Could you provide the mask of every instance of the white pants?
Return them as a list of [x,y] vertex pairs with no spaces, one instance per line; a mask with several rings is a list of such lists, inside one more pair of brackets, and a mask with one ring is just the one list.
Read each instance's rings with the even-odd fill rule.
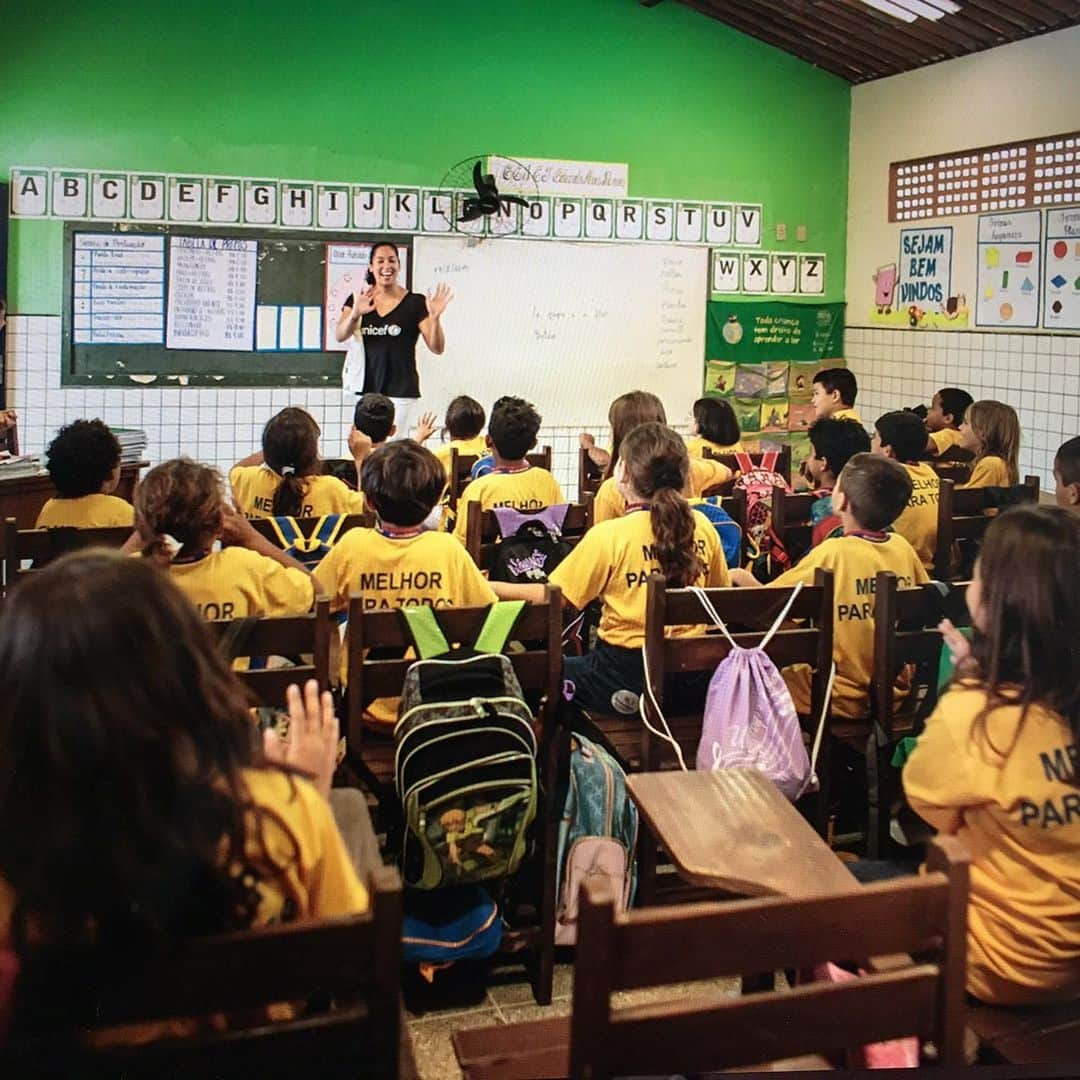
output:
[[414,437],[416,425],[422,413],[421,399],[391,397],[395,410],[395,419],[396,431],[390,441]]

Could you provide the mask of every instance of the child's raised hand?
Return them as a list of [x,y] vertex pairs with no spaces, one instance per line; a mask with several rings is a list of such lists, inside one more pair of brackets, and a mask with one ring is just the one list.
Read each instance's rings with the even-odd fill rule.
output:
[[415,440],[422,444],[436,432],[438,426],[437,415],[433,412],[426,412],[419,419],[415,433]]
[[957,669],[971,660],[971,644],[967,637],[948,619],[944,619],[938,624],[938,629],[941,634],[946,645],[949,649],[954,665]]
[[579,436],[579,444],[580,448],[588,450],[595,447],[595,439],[593,435],[589,433],[581,433]]
[[302,692],[295,683],[286,689],[286,704],[289,717],[289,731],[287,740],[282,740],[275,729],[267,729],[264,733],[264,751],[269,760],[298,769],[310,775],[314,784],[324,798],[329,794],[336,765],[339,734],[339,722],[334,712],[331,694],[325,690],[320,696],[317,681],[309,678]]
[[347,441],[348,448],[354,460],[363,461],[372,452],[373,443],[370,437],[353,426],[350,431]]
[[222,520],[222,542],[224,546],[232,546],[251,547],[253,538],[257,538],[259,535],[249,521],[237,510],[232,506],[227,504],[223,507]]

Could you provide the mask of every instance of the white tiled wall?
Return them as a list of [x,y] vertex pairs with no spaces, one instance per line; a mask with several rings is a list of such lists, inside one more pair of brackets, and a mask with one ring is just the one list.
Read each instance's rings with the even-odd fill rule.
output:
[[[341,391],[310,388],[283,389],[144,387],[63,388],[60,384],[60,317],[12,315],[8,320],[6,368],[8,405],[19,413],[20,450],[25,453],[42,453],[60,426],[78,418],[99,418],[113,426],[144,428],[148,437],[147,459],[153,464],[184,454],[226,470],[237,460],[258,449],[262,427],[269,417],[288,404],[303,407],[312,413],[322,429],[321,451],[326,458],[347,455],[345,442],[351,422],[354,397],[346,400]],[[569,499],[577,497],[578,429],[546,424],[539,434],[539,444],[552,446],[554,472]],[[606,440],[607,422],[602,417],[589,427],[601,443]],[[536,403],[543,414],[544,404]]]
[[1019,473],[1039,475],[1044,490],[1053,486],[1052,467],[1054,454],[1064,440],[1080,433],[1080,336],[1056,336],[1041,334],[912,331],[849,327],[845,331],[846,362],[859,380],[858,410],[868,425],[884,412],[921,403],[929,405],[934,392],[947,385],[967,389],[976,400],[989,398],[1007,402],[1017,410],[1022,430]]

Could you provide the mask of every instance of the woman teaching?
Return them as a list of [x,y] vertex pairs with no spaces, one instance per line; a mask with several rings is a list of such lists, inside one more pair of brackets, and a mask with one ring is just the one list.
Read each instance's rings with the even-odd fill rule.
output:
[[407,291],[398,281],[400,266],[398,247],[390,241],[380,241],[371,248],[366,290],[347,297],[337,324],[336,335],[339,343],[354,337],[363,346],[365,355],[363,383],[359,393],[382,393],[394,402],[397,437],[409,437],[417,419],[420,391],[415,352],[418,337],[422,336],[429,350],[439,356],[445,349],[445,338],[440,319],[453,295],[446,284],[438,284],[430,296]]

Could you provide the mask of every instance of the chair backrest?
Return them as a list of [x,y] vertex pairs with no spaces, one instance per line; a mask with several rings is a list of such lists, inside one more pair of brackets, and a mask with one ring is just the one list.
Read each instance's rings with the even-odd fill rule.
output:
[[[773,898],[654,907],[617,914],[611,885],[603,878],[589,878],[581,888],[571,1025],[570,1077],[691,1073],[858,1047],[871,1042],[914,1035],[935,1042],[939,1063],[956,1067],[963,1063],[964,998],[968,856],[956,838],[940,837],[930,845],[927,875],[872,885],[843,894],[804,899]],[[919,961],[869,973],[847,983],[815,982],[778,993],[677,995],[650,1005],[616,1006],[613,992],[778,969],[806,970],[824,962],[867,964],[873,956],[916,953]]]
[[[347,734],[351,754],[358,754],[363,741],[363,711],[375,698],[400,696],[408,669],[415,659],[404,656],[412,641],[400,611],[394,610],[365,610],[363,593],[353,592],[349,603],[347,649],[348,705]],[[513,631],[513,640],[522,646],[507,653],[523,691],[538,690],[545,694],[544,721],[553,720],[561,695],[562,661],[561,644],[562,622],[560,589],[547,585],[545,603],[527,605]],[[436,617],[448,642],[472,644],[476,638],[488,613],[488,608],[462,608],[445,607],[436,609]]]
[[[960,540],[979,544],[998,507],[993,495],[1002,489],[992,488],[960,488],[952,479],[941,477],[938,510],[938,535],[935,559],[935,576],[940,580],[948,580],[953,576],[954,544]],[[1040,480],[1038,476],[1026,475],[1022,485],[1015,485],[1011,490],[1016,497],[1015,501],[1039,503]],[[971,558],[962,561],[970,564]]]
[[[449,502],[451,507],[455,508],[462,491],[469,481],[472,468],[480,458],[475,455],[467,455],[459,454],[456,448],[452,448],[449,475]],[[545,446],[539,451],[527,454],[525,460],[532,466],[551,471],[552,452],[550,446]]]
[[[362,514],[345,516],[338,534],[339,538],[352,528],[372,528],[375,524],[375,515],[373,511],[366,511]],[[253,518],[250,522],[254,529],[276,546],[281,547],[280,539],[273,528],[269,518]],[[312,534],[321,519],[320,517],[294,518],[300,533],[307,538]]]
[[928,461],[932,468],[941,479],[948,479],[957,484],[963,484],[969,479],[972,469],[971,461],[950,459],[935,458]]
[[313,612],[297,616],[208,621],[208,627],[230,657],[288,658],[293,665],[248,668],[237,672],[261,705],[280,708],[284,705],[286,688],[293,682],[301,686],[311,677],[318,681],[320,692],[330,688],[330,645],[334,628],[330,616],[328,598],[317,596]]
[[578,468],[578,497],[582,502],[587,494],[595,494],[598,490],[603,481],[604,470],[590,459],[588,449],[581,447],[579,451]]
[[16,581],[21,571],[21,562],[32,562],[31,570],[38,570],[57,558],[70,552],[91,547],[120,548],[134,532],[131,526],[80,528],[68,526],[26,530],[18,529],[15,518],[6,518],[3,527],[3,568],[5,587],[10,588]]
[[[782,476],[790,486],[791,480],[791,447],[786,445],[778,448],[776,465],[773,470]],[[716,453],[706,447],[703,452],[705,458],[720,461],[734,472],[740,471],[736,454]],[[759,451],[748,455],[755,467],[760,467],[764,456],[769,451]]]
[[[872,713],[888,740],[892,742],[897,716],[927,715],[936,703],[938,695],[938,671],[943,640],[937,627],[945,613],[944,602],[934,585],[905,589],[898,588],[896,576],[892,572],[880,571],[875,578],[874,644],[871,691]],[[963,611],[968,582],[951,584],[948,601],[949,613]],[[898,707],[894,691],[897,675],[910,664],[911,670],[911,688]]]
[[780,539],[793,563],[802,557],[812,546],[813,525],[811,519],[811,506],[819,496],[809,492],[790,493],[780,486],[774,486],[771,505],[771,521],[772,529]]
[[[466,532],[465,547],[477,566],[483,569],[488,568],[492,552],[500,537],[496,514],[491,510],[482,510],[478,502],[468,502],[466,506]],[[575,546],[593,524],[593,501],[590,497],[584,504],[569,504],[560,536],[571,546]],[[531,517],[532,511],[518,511]]]
[[[127,969],[101,963],[97,951],[53,955],[46,950],[21,973],[18,993],[34,1006],[27,1009],[32,1028],[20,1029],[0,1056],[0,1072],[7,1053],[15,1076],[19,1061],[33,1066],[33,1075],[246,1076],[277,1075],[284,1069],[306,1072],[317,1061],[319,1075],[397,1077],[400,1045],[400,947],[402,919],[400,878],[394,868],[378,867],[370,879],[371,909],[365,914],[332,920],[299,922],[180,942],[160,954],[136,957]],[[132,1045],[94,1039],[102,1028],[217,1014],[233,1015],[224,1031],[200,1023],[197,1034]],[[292,1002],[291,1016],[267,1023],[265,1008],[281,1002]]]
[[331,458],[322,460],[322,474],[333,476],[345,483],[350,489],[357,490],[357,472],[355,460],[351,458]]
[[[666,636],[668,626],[712,625],[697,596],[689,589],[669,589],[660,573],[648,579],[645,634],[647,655],[646,678],[654,698],[663,707],[665,677],[714,670],[731,651],[731,645],[721,633],[678,638]],[[764,650],[778,668],[804,662],[812,667],[811,714],[815,725],[823,706],[833,653],[834,592],[832,572],[818,570],[815,585],[802,588],[787,618],[809,620],[803,624],[777,631]],[[707,589],[706,594],[738,645],[747,648],[757,646],[792,595],[793,589],[764,588]],[[692,758],[701,734],[701,714],[686,718],[666,718],[685,755]],[[662,767],[667,744],[651,735],[642,724],[642,770],[650,772]],[[646,709],[655,727],[652,705],[646,694]]]

